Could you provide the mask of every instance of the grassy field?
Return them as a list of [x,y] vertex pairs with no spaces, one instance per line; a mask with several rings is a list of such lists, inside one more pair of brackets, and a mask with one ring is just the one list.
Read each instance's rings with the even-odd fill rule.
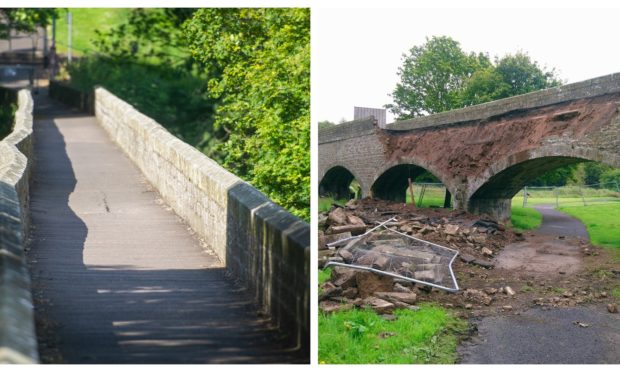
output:
[[466,322],[454,317],[441,307],[429,304],[421,304],[419,311],[403,310],[394,311],[397,319],[393,321],[386,320],[371,310],[352,310],[335,313],[331,315],[319,314],[319,363],[324,364],[447,364],[456,362],[457,334],[466,328]]
[[[70,8],[68,9],[72,14],[72,37],[73,55],[78,56],[94,50],[94,46],[92,42],[96,34],[94,30],[107,31],[120,24],[127,19],[130,9],[126,8]],[[67,16],[67,11],[60,9],[58,18],[56,22],[56,31],[57,53],[67,54],[68,33]],[[50,27],[50,36],[51,34],[51,25]]]
[[595,245],[610,248],[620,249],[620,204],[602,204],[598,205],[591,205],[584,207],[560,207],[559,210],[572,216],[582,221],[586,227],[589,233],[591,242]]
[[[610,203],[620,203],[620,192],[614,189],[616,185],[608,184],[608,188],[604,188],[598,189],[589,187],[567,186],[560,187],[556,189],[546,188],[539,189],[535,188],[528,188],[527,206],[545,204],[554,205],[559,207],[566,206],[582,206],[591,204]],[[523,190],[513,197],[513,205],[523,206],[523,198],[524,200]]]

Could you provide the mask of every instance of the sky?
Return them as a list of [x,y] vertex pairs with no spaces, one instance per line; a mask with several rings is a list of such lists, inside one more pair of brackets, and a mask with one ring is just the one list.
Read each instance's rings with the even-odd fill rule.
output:
[[[426,37],[444,35],[459,41],[464,52],[487,52],[491,58],[521,51],[525,52],[542,67],[555,68],[560,78],[568,83],[580,81],[620,71],[620,49],[618,25],[620,9],[363,9],[337,9],[313,8],[312,13],[312,122],[327,120],[338,123],[343,119],[353,120],[353,106],[379,107],[392,102],[390,95],[398,81],[397,71],[402,62],[402,55],[415,45],[424,44]],[[388,112],[388,123],[394,120]]]

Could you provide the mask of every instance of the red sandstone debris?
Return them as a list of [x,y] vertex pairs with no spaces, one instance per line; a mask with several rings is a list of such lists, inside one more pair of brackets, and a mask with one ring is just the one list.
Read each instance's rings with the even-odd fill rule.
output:
[[466,300],[477,303],[483,304],[487,306],[489,306],[493,300],[493,298],[481,291],[476,289],[467,289],[463,294]]
[[611,303],[607,304],[607,309],[609,313],[618,313],[618,308],[616,304],[614,303]]
[[392,302],[401,302],[412,305],[416,303],[417,295],[414,293],[389,292],[375,292],[375,296],[384,300]]
[[392,303],[379,298],[373,297],[368,297],[365,302],[373,309],[373,310],[379,314],[390,314],[395,309],[395,305]]
[[335,208],[329,213],[327,221],[330,225],[343,225],[347,224],[347,216],[343,208]]
[[375,274],[371,272],[363,271],[358,271],[356,274],[356,282],[359,293],[361,298],[365,298],[372,295],[376,292],[387,292],[392,290],[394,284],[393,282],[393,278],[388,276],[382,276]]

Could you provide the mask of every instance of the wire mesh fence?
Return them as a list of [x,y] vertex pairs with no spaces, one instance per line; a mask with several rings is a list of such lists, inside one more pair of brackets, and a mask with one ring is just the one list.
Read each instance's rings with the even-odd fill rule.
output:
[[[446,187],[441,183],[412,183],[416,206],[421,207],[432,207],[439,208],[444,206]],[[411,203],[411,191],[407,188],[407,203]]]
[[389,220],[360,236],[343,240],[332,244],[338,247],[338,255],[346,259],[344,263],[329,261],[326,266],[343,266],[360,270],[372,271],[381,274],[442,289],[451,292],[458,291],[459,287],[452,269],[452,263],[458,254],[455,250],[401,233],[384,225]]
[[530,206],[544,204],[554,205],[555,207],[568,206],[586,206],[594,204],[611,203],[620,203],[620,188],[617,182],[608,182],[581,186],[579,185],[574,185],[554,187],[537,187],[529,186],[525,187],[512,200],[517,204],[521,204],[525,207]]

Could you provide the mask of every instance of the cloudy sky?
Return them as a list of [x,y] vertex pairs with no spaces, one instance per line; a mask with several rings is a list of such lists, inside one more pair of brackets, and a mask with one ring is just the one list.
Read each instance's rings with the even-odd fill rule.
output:
[[[616,9],[364,9],[320,9],[314,8],[312,22],[312,95],[313,121],[327,120],[338,122],[342,119],[351,120],[353,116],[353,106],[380,107],[391,102],[390,94],[398,81],[397,70],[402,61],[402,55],[413,46],[422,44],[427,36],[446,35],[460,42],[464,51],[487,52],[492,57],[524,50],[542,66],[556,69],[562,79],[570,83],[620,71],[620,47],[618,25],[620,10]],[[388,112],[388,122],[392,121]]]

